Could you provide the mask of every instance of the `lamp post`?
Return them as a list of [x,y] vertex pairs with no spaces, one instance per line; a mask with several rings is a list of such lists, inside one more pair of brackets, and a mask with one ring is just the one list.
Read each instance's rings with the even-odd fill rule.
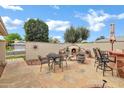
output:
[[113,47],[115,40],[116,42],[115,33],[115,24],[112,23],[110,26],[110,38],[111,48],[113,52]]

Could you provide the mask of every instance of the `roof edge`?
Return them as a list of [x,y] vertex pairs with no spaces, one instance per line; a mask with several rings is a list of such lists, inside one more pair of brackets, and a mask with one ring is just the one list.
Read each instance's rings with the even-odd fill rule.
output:
[[8,35],[8,33],[3,21],[0,15],[0,20],[4,30],[5,34],[6,35],[2,35],[4,36]]

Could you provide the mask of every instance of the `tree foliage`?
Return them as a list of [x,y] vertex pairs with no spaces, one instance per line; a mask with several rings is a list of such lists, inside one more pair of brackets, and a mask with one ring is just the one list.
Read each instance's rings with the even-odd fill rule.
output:
[[80,31],[81,39],[83,40],[87,40],[87,39],[89,36],[89,30],[87,28],[83,27],[78,27],[80,28],[76,28]]
[[97,38],[96,41],[98,40],[105,39],[105,36],[101,36]]
[[14,42],[14,40],[22,40],[21,36],[17,33],[12,33],[4,37],[5,40],[9,42]]
[[24,27],[26,35],[25,37],[26,41],[33,41],[42,42],[40,41],[44,42],[48,42],[48,25],[44,22],[42,20],[36,19],[32,19],[28,20],[26,23],[25,21]]
[[60,43],[59,39],[51,37],[49,39],[50,44],[51,43]]
[[76,42],[80,39],[80,35],[79,31],[77,31],[72,25],[70,28],[66,29],[66,33],[65,31],[64,36],[65,42],[75,43]]
[[76,28],[72,26],[70,28],[66,29],[66,32],[64,34],[64,38],[65,42],[74,43],[79,42],[83,40],[86,40],[89,36],[89,30],[83,27],[80,27]]

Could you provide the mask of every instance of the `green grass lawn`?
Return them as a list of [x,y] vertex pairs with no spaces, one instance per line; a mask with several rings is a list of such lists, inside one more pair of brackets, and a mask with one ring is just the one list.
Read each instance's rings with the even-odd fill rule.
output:
[[6,56],[6,59],[14,59],[21,58],[25,59],[25,55],[12,55],[10,56]]
[[7,51],[11,51],[15,49],[11,47],[7,47],[6,49]]

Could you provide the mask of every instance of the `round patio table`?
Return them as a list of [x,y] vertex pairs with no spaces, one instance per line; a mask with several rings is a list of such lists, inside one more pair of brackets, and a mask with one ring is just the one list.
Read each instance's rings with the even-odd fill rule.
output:
[[47,56],[49,60],[53,59],[51,60],[56,61],[57,58],[60,58],[60,55],[55,53],[49,53]]
[[[58,54],[54,53],[49,53],[47,56],[49,60],[52,60],[52,67],[54,63],[54,73],[55,71],[55,66],[56,64],[59,65],[60,69],[61,67],[62,62],[61,64],[62,61],[60,60],[61,58],[59,57],[62,57]],[[63,72],[63,68],[62,66],[62,70]],[[58,59],[58,60],[57,61],[57,59]]]

